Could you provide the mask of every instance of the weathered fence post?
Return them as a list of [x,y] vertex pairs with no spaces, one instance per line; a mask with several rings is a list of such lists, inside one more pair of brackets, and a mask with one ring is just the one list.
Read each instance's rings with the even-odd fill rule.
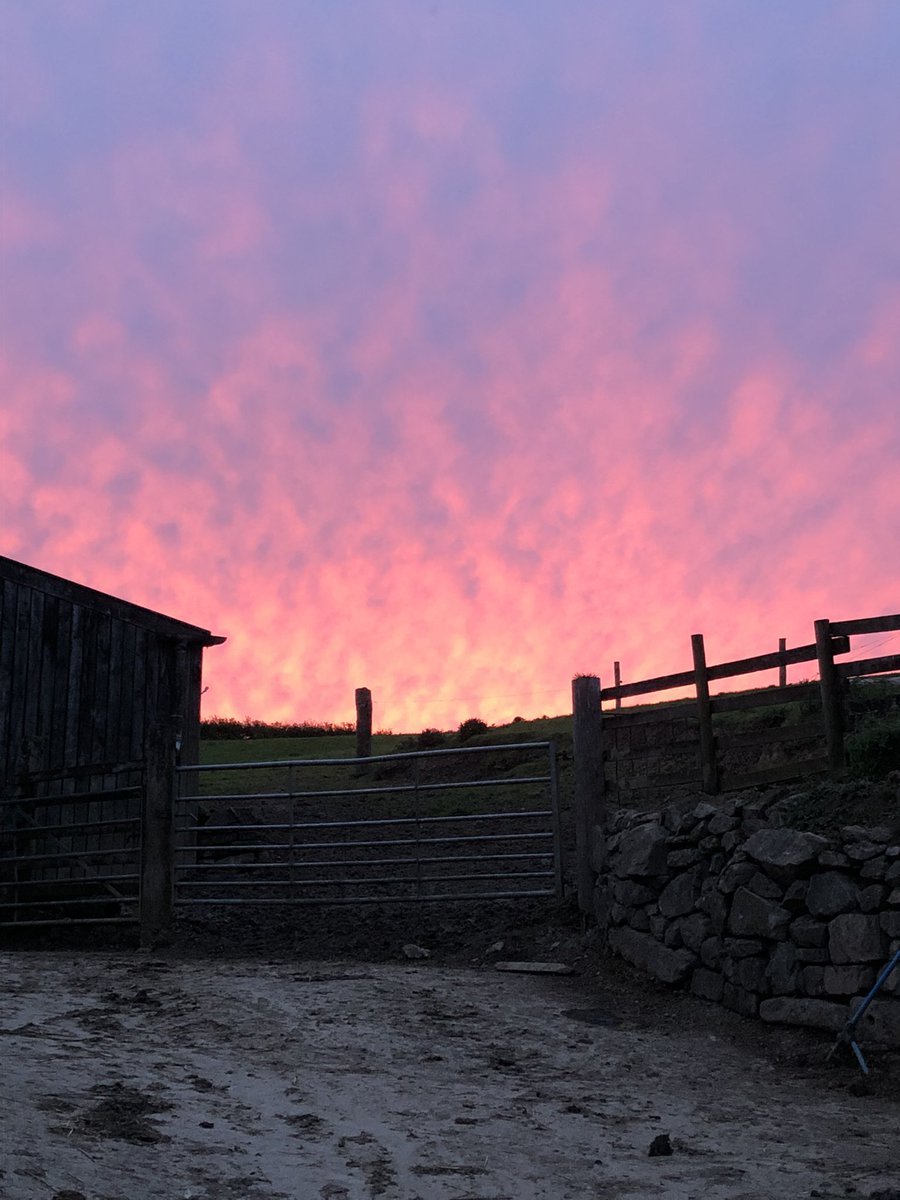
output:
[[820,681],[820,689],[830,770],[834,776],[843,773],[845,764],[843,734],[843,719],[841,689],[834,662],[834,650],[829,619],[815,620],[815,635]]
[[[621,680],[620,665],[619,661],[614,661],[614,683],[616,688],[620,688]],[[615,698],[615,709],[621,709],[621,697],[617,694]]]
[[783,688],[787,686],[787,664],[783,657],[786,651],[786,638],[779,638],[779,654],[783,656],[779,664],[779,687]]
[[703,792],[714,794],[718,792],[718,776],[715,740],[713,728],[704,640],[702,634],[693,634],[691,640],[699,727]]
[[362,687],[355,690],[356,717],[356,758],[366,758],[371,756],[372,734],[372,698],[370,689]]
[[158,724],[149,728],[145,742],[145,783],[143,797],[141,839],[140,940],[142,947],[149,947],[171,919],[173,904],[174,876],[174,811],[176,778],[175,773],[175,728],[168,724]]
[[599,845],[605,858],[606,826],[606,809],[604,795],[602,721],[599,676],[577,676],[572,683],[573,708],[574,800],[577,869],[576,876],[578,906],[583,913],[592,913],[595,873],[593,855],[595,845]]

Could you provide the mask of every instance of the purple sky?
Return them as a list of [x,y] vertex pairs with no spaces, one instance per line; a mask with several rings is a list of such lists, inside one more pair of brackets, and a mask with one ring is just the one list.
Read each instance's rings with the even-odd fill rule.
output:
[[230,641],[208,655],[207,713],[342,720],[351,716],[355,685],[373,688],[378,723],[410,728],[566,710],[570,676],[622,664],[625,679],[687,667],[691,632],[706,633],[710,662],[812,640],[812,622],[900,610],[900,6],[888,3],[516,3],[91,2],[0,2],[0,511],[3,553],[209,627]]

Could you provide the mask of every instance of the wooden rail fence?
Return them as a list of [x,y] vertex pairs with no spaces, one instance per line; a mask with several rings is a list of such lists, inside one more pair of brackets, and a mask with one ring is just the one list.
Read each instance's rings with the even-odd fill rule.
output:
[[[620,663],[614,665],[614,685],[602,688],[597,676],[583,676],[573,681],[575,800],[579,904],[589,912],[593,873],[605,841],[605,802],[614,797],[620,804],[689,788],[711,794],[819,775],[840,776],[846,768],[847,686],[850,679],[900,671],[900,654],[837,662],[838,657],[850,652],[852,636],[900,631],[900,614],[843,621],[817,620],[813,643],[789,649],[781,638],[778,651],[713,665],[708,664],[703,635],[691,637],[692,669],[622,684]],[[712,695],[710,684],[778,669],[780,685],[750,691]],[[692,687],[693,698],[623,709],[622,701]],[[819,681],[789,685],[785,682],[788,665],[816,662]],[[732,714],[772,709],[772,720],[761,717],[761,727],[746,730]],[[793,705],[795,720],[783,722],[775,706]],[[603,701],[615,703],[613,710],[602,710]]]

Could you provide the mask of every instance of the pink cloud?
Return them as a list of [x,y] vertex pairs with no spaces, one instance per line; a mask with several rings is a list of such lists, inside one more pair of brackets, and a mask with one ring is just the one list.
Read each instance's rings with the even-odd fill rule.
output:
[[[566,710],[575,671],[609,673],[617,658],[629,679],[689,666],[691,632],[705,632],[711,661],[811,640],[812,620],[897,610],[899,305],[888,284],[850,261],[876,262],[870,232],[840,247],[812,228],[810,246],[836,264],[809,278],[803,311],[791,314],[783,246],[795,275],[814,270],[783,189],[821,183],[826,227],[838,136],[804,106],[790,108],[784,136],[756,141],[750,108],[716,119],[741,92],[726,63],[703,69],[708,37],[699,18],[667,27],[694,77],[660,51],[651,68],[623,70],[607,95],[590,69],[595,25],[562,30],[560,75],[589,112],[547,86],[532,103],[527,81],[542,79],[540,54],[519,23],[490,26],[507,51],[494,67],[476,55],[465,76],[441,64],[466,29],[457,15],[396,73],[382,67],[393,51],[377,32],[359,62],[359,85],[316,75],[316,55],[344,47],[323,27],[310,48],[261,26],[212,63],[207,86],[187,89],[179,123],[147,122],[66,162],[59,192],[14,178],[4,235],[14,284],[0,420],[4,552],[229,635],[208,657],[208,713],[347,720],[357,685],[374,688],[377,722],[404,729]],[[158,89],[166,35],[159,30],[138,77]],[[619,18],[605,32],[629,55],[637,35]],[[847,280],[858,290],[832,327],[829,305]],[[563,104],[546,144],[532,145],[552,103]],[[341,138],[320,134],[332,118]]]

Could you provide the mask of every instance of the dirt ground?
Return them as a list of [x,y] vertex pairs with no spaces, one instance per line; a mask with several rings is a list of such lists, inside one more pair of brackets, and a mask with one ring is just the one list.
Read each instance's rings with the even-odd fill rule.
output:
[[[252,923],[183,921],[170,944],[148,954],[131,948],[17,948],[0,952],[3,1144],[0,1197],[10,1200],[580,1200],[587,1197],[758,1200],[769,1197],[900,1200],[900,1096],[897,1055],[873,1054],[871,1083],[851,1061],[824,1063],[830,1039],[771,1029],[651,983],[614,960],[604,959],[574,921],[517,918],[513,909],[487,929],[476,912],[460,924],[444,914],[390,920],[313,916],[261,932]],[[522,957],[567,961],[576,973],[562,977],[498,972],[495,960]],[[414,942],[433,952],[429,959],[406,959],[402,947]]]

